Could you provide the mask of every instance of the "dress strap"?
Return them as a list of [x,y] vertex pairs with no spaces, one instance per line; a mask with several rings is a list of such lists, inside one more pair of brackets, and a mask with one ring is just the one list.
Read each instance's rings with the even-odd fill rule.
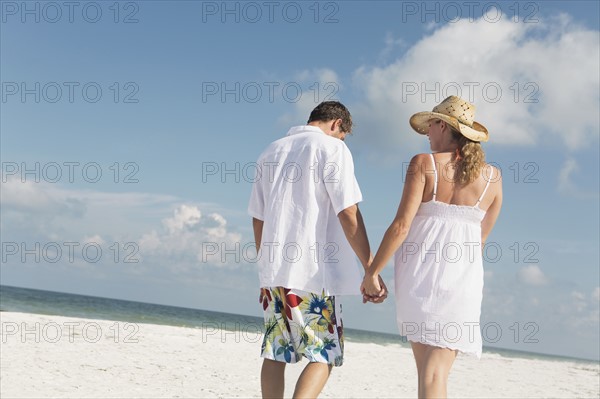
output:
[[433,197],[433,201],[436,201],[437,192],[438,178],[435,161],[433,154],[430,153],[430,155],[432,162],[434,174],[434,182]]
[[490,183],[493,178],[493,174],[494,170],[492,166],[491,168],[490,176],[489,178],[484,189],[475,206],[476,207],[478,207],[484,196],[488,188]]

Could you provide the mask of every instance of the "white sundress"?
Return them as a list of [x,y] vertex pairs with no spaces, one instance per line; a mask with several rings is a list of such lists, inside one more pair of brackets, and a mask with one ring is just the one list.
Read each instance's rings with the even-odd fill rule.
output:
[[398,326],[402,336],[406,336],[408,340],[434,346],[453,349],[481,358],[482,341],[479,323],[480,319],[483,285],[483,269],[481,239],[481,224],[486,212],[478,207],[493,178],[492,174],[475,206],[455,205],[436,201],[438,177],[434,157],[430,153],[434,171],[434,188],[433,199],[420,205],[405,241],[395,254],[395,294]]

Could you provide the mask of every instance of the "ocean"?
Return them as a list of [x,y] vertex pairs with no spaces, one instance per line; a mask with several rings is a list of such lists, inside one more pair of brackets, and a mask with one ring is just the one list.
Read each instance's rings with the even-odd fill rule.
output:
[[[71,317],[166,325],[195,328],[219,328],[233,331],[243,326],[250,331],[263,331],[263,319],[258,317],[196,309],[148,303],[66,293],[0,285],[0,311],[31,313]],[[376,343],[383,345],[398,344],[404,347],[410,347],[405,339],[396,334],[392,334],[345,328],[344,331],[347,341]],[[483,347],[484,354],[496,354],[504,357],[577,362],[584,364],[599,364],[590,360],[518,351],[489,347]]]

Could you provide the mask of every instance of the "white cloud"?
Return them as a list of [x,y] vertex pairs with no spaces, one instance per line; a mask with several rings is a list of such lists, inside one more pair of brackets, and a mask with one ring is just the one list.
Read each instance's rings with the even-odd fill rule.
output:
[[572,177],[573,172],[575,172],[579,169],[577,164],[574,159],[571,158],[566,160],[564,164],[559,173],[558,182],[558,187],[560,191],[564,192],[568,192],[572,190],[574,186],[572,182]]
[[255,247],[244,249],[244,245],[249,243],[241,243],[242,236],[238,233],[228,231],[226,218],[216,212],[204,216],[197,206],[182,204],[174,209],[173,216],[163,219],[162,223],[163,227],[162,231],[153,230],[143,235],[139,241],[141,255],[152,259],[158,262],[169,262],[168,267],[177,272],[186,272],[195,267],[205,264],[210,265],[234,267],[246,264],[252,259],[250,253]]
[[155,205],[175,201],[177,197],[166,195],[132,192],[105,192],[89,189],[67,188],[60,184],[44,182],[36,182],[27,180],[23,181],[18,177],[8,176],[6,182],[2,186],[2,195],[0,199],[3,211],[13,211],[19,213],[32,213],[52,216],[65,215],[77,218],[82,218],[91,207],[111,207],[118,206],[123,208]]
[[582,312],[587,306],[585,295],[582,293],[577,291],[573,291],[571,292],[572,302],[573,300],[572,305],[574,309],[578,312]]
[[200,222],[201,215],[199,210],[196,206],[180,205],[175,211],[173,217],[163,220],[163,224],[169,233],[173,234],[184,229],[191,228]]
[[[202,213],[199,208],[220,209],[212,204],[182,204],[180,199],[174,196],[132,192],[114,193],[65,187],[64,185],[42,182],[23,181],[14,177],[9,177],[2,187],[2,240],[28,243],[39,242],[42,247],[47,243],[78,242],[74,266],[84,266],[90,270],[102,270],[99,263],[91,263],[81,259],[81,248],[86,244],[94,244],[100,247],[107,261],[117,257],[119,262],[124,262],[124,257],[141,260],[132,267],[127,267],[128,271],[143,272],[149,275],[152,269],[157,267],[173,271],[185,271],[202,264],[234,267],[240,264],[247,264],[255,255],[254,247],[242,248],[240,234],[230,231],[225,217],[217,212]],[[170,206],[172,215],[160,220]]]
[[557,184],[558,191],[565,195],[581,199],[598,199],[598,191],[594,192],[593,190],[587,190],[587,188],[579,188],[574,182],[574,175],[580,171],[580,168],[576,160],[572,158],[567,158],[559,172],[558,179],[558,186]]
[[295,75],[295,81],[302,83],[315,83],[313,82],[327,83],[329,82],[338,83],[338,77],[335,71],[328,68],[318,68],[310,70],[304,70],[300,72]]
[[[591,296],[581,287],[574,286],[571,282],[555,281],[546,277],[535,264],[519,270],[518,281],[528,284],[525,290],[522,284],[516,284],[512,275],[501,270],[495,271],[494,279],[486,281],[483,299],[482,316],[482,325],[491,322],[496,322],[511,333],[503,335],[502,340],[494,345],[522,350],[531,350],[532,346],[522,339],[517,342],[512,332],[517,321],[521,324],[521,339],[525,336],[539,339],[539,346],[536,346],[536,351],[563,354],[572,356],[591,357],[590,353],[597,353],[598,343],[598,305],[592,305]],[[578,337],[576,341],[565,342],[563,338],[570,335]],[[539,328],[538,332],[533,333],[532,326]],[[526,327],[525,322],[534,323]]]
[[404,39],[400,38],[395,38],[391,32],[387,32],[384,40],[385,46],[383,50],[380,53],[379,57],[381,61],[388,59],[397,48],[404,48],[408,45]]
[[164,215],[164,207],[180,201],[177,197],[169,195],[131,192],[104,192],[99,190],[75,188],[59,183],[25,181],[10,175],[2,186],[1,204],[2,208],[2,232],[4,240],[31,242],[64,241],[74,241],[82,244],[100,237],[106,242],[128,242],[151,228],[154,219]]
[[87,244],[90,243],[94,244],[103,245],[106,243],[105,241],[100,235],[96,234],[92,236],[86,236],[81,240],[83,244]]
[[[514,23],[507,19],[492,24],[482,19],[472,22],[466,20],[440,27],[419,41],[394,63],[383,67],[363,66],[355,72],[355,84],[362,90],[365,101],[352,106],[352,111],[362,123],[361,134],[356,137],[372,149],[375,158],[398,158],[398,150],[413,151],[424,144],[423,138],[413,132],[408,123],[409,116],[418,111],[430,110],[448,95],[459,94],[477,105],[476,119],[488,127],[491,142],[512,145],[531,145],[551,139],[558,141],[571,150],[575,150],[598,138],[600,122],[597,110],[600,106],[598,93],[600,89],[598,32],[577,26],[566,14],[535,24]],[[534,92],[538,93],[530,99],[538,99],[537,103],[525,102],[525,98]],[[495,88],[501,89],[501,95],[496,97]],[[426,90],[431,90],[433,94],[425,95]],[[417,90],[413,96],[410,90]]]
[[573,291],[571,294],[572,297],[576,300],[581,300],[581,301],[585,300],[585,295],[582,293],[577,291]]
[[597,286],[592,293],[592,297],[596,302],[596,304],[597,306],[599,301],[600,303],[600,286]]
[[67,216],[72,217],[82,217],[86,210],[86,204],[84,198],[75,193],[60,189],[55,184],[44,182],[38,182],[27,180],[22,181],[21,178],[14,176],[7,176],[5,184],[3,181],[1,202],[4,212],[9,211],[14,211],[26,213]]
[[539,298],[535,297],[532,297],[530,302],[532,306],[537,306],[541,303],[540,302]]
[[281,125],[287,127],[294,125],[305,124],[311,112],[320,102],[328,100],[339,100],[339,92],[342,87],[337,73],[331,69],[327,68],[315,68],[317,69],[305,70],[298,73],[294,76],[294,82],[298,83],[303,90],[302,95],[297,102],[293,103],[293,112],[284,114],[278,121]]
[[548,280],[540,268],[536,264],[531,264],[520,269],[517,274],[520,281],[526,284],[535,286],[539,286],[547,284]]

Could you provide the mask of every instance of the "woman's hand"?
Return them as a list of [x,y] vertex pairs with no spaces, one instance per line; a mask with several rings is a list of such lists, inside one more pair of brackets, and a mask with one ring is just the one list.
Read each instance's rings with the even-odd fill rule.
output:
[[375,303],[381,303],[386,299],[388,294],[388,290],[380,275],[373,275],[369,273],[366,273],[360,288],[361,292],[363,295],[363,303],[366,303],[367,301]]

